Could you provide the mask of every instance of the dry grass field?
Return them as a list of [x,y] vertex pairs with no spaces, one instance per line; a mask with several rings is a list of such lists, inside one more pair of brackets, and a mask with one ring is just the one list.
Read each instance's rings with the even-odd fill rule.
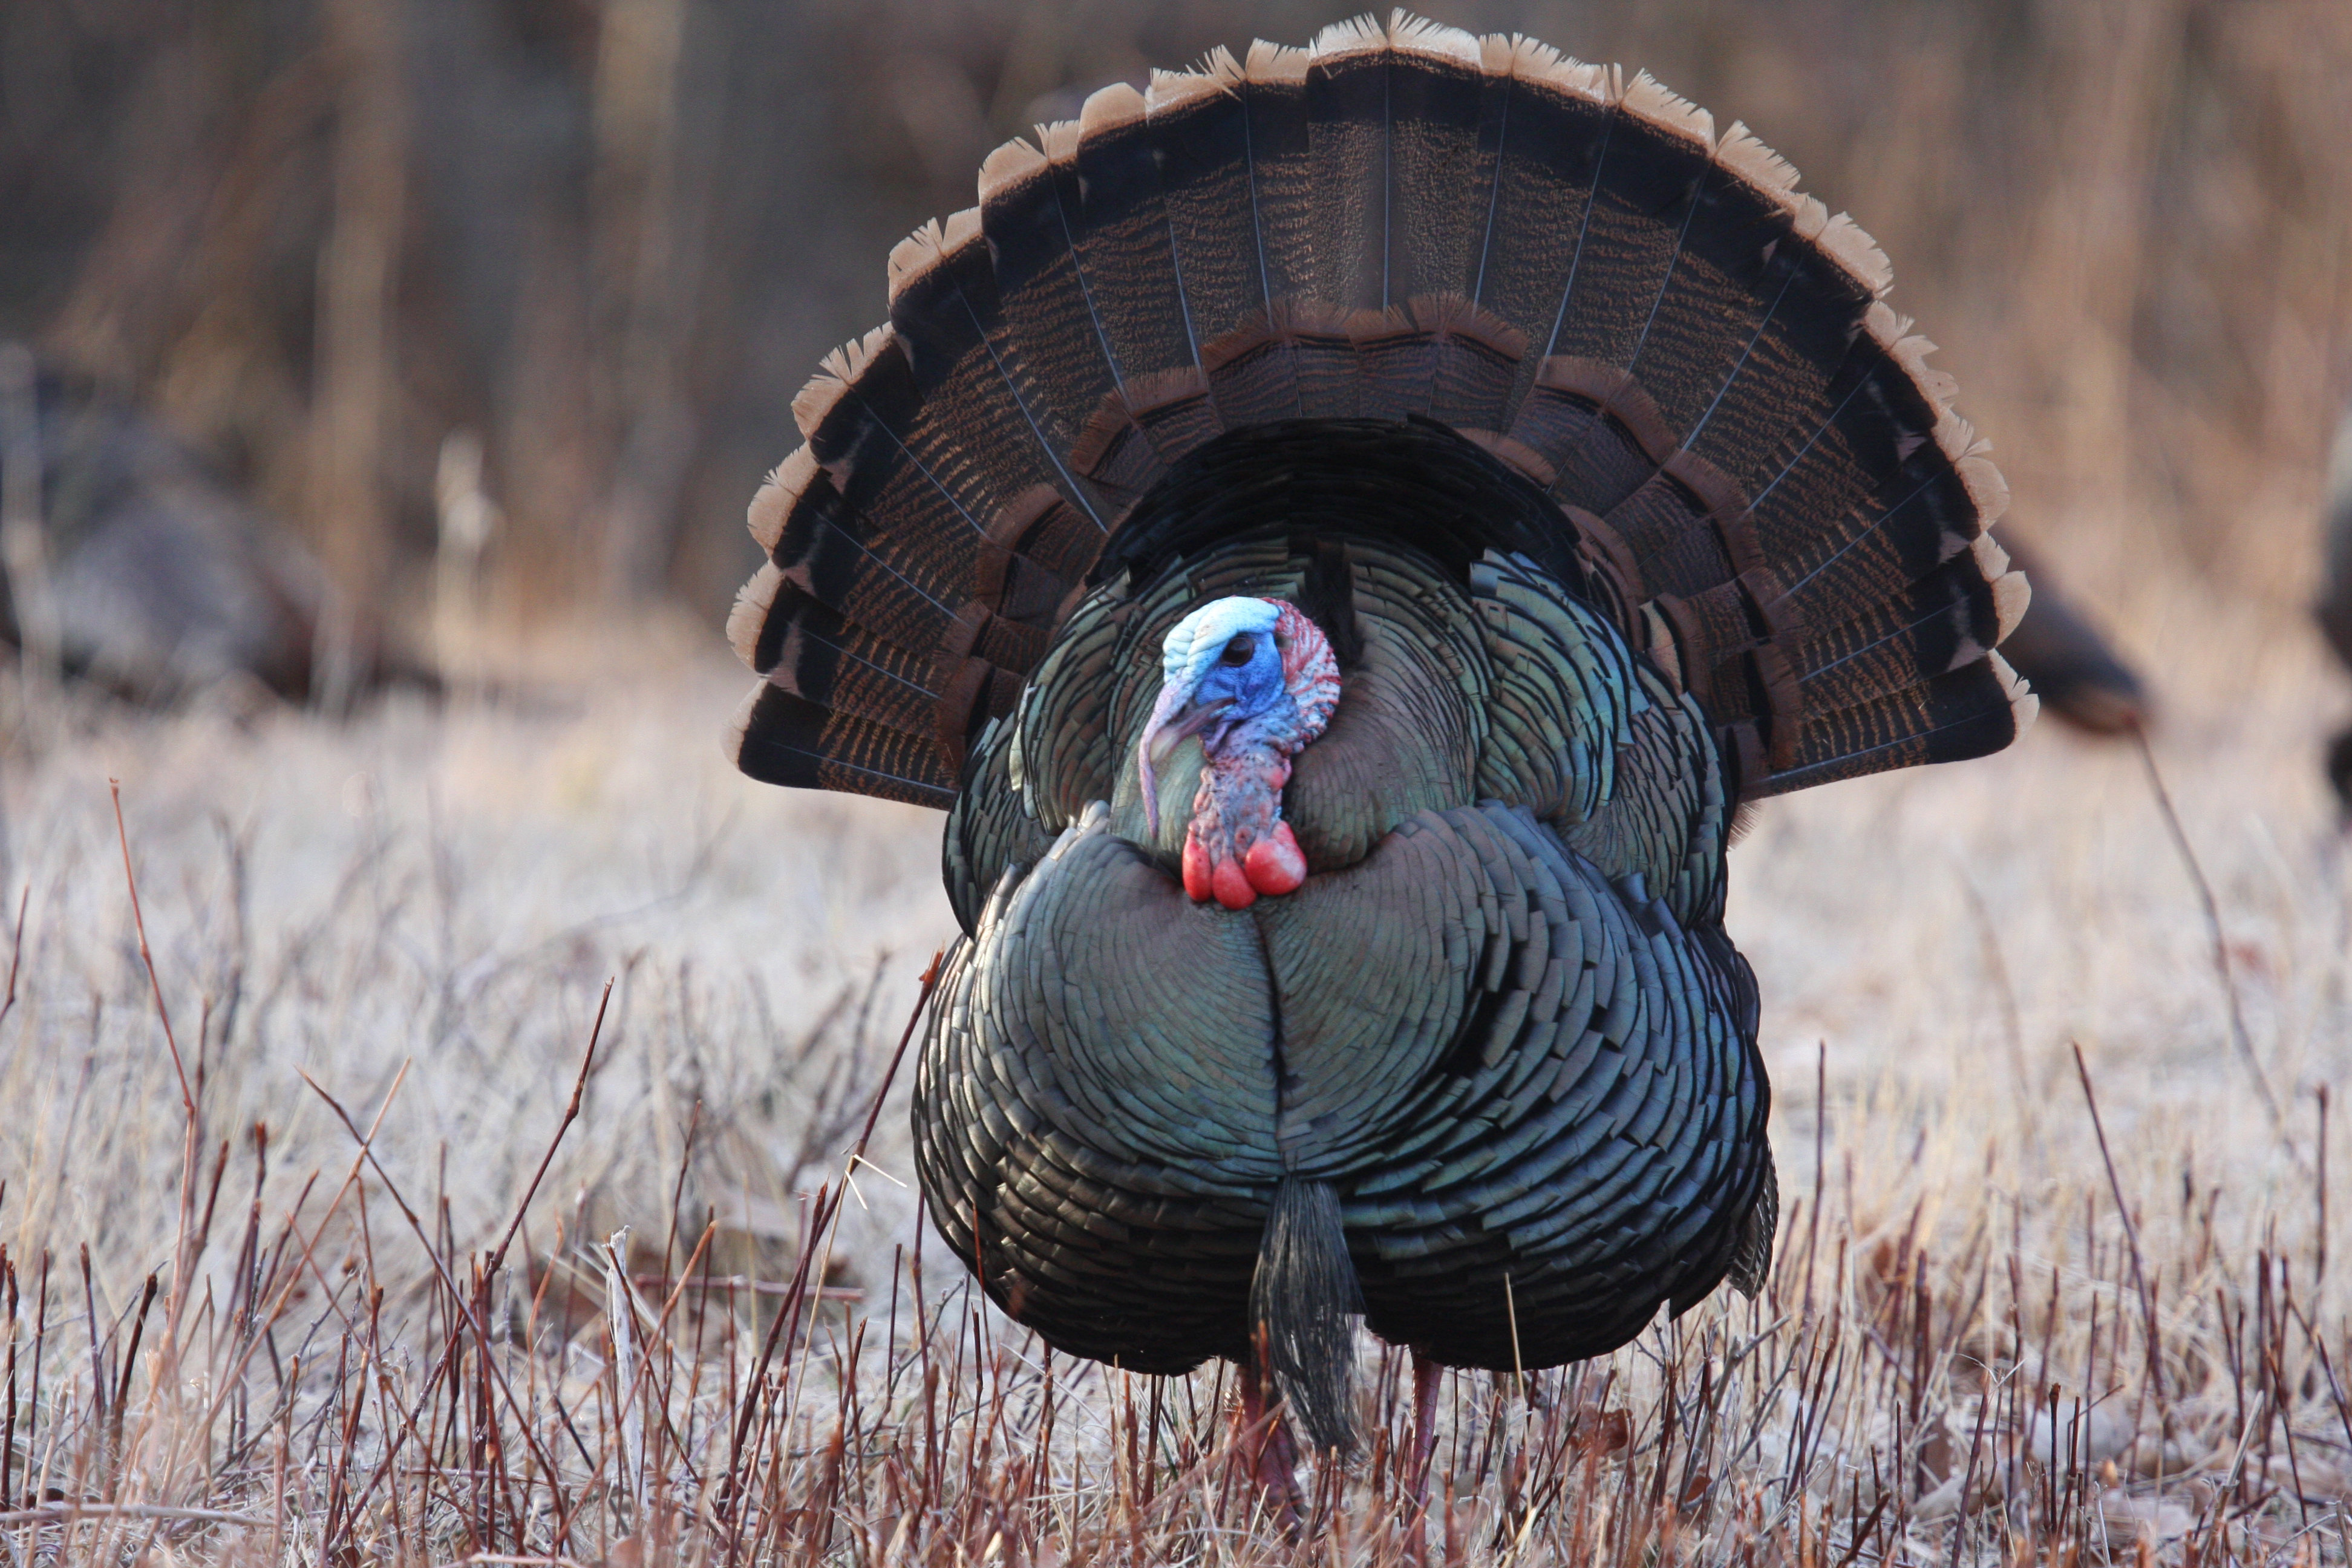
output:
[[[929,813],[761,789],[730,773],[715,742],[741,679],[704,627],[663,623],[627,637],[541,640],[495,690],[434,704],[397,694],[347,724],[219,700],[151,718],[71,694],[13,692],[1,796],[11,983],[0,1032],[5,1549],[14,1562],[1279,1563],[1404,1561],[1414,1537],[1394,1468],[1398,1365],[1366,1341],[1373,1452],[1315,1480],[1316,1519],[1302,1550],[1252,1516],[1214,1370],[1161,1384],[1054,1357],[982,1304],[918,1221],[898,1074],[862,1160],[850,1161],[931,951],[950,933]],[[1462,1563],[1725,1563],[2343,1562],[2352,1496],[2352,1386],[2340,1127],[2323,1097],[2347,1070],[2347,864],[2315,755],[2351,699],[2291,604],[2155,570],[2116,574],[2116,618],[2160,674],[2155,758],[2218,910],[2226,964],[2138,752],[2083,742],[2050,724],[1989,763],[1846,784],[1774,805],[1734,855],[1733,931],[1760,973],[1786,1215],[1767,1298],[1712,1300],[1602,1363],[1514,1378],[1450,1377],[1427,1557]],[[2283,583],[2310,542],[2309,512],[2270,515]],[[2083,559],[2131,558],[2121,521],[2084,531]]]

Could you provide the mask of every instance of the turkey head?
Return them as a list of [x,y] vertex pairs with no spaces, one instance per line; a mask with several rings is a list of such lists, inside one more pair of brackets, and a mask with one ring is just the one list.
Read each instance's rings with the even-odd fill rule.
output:
[[1199,736],[1204,756],[1181,853],[1182,882],[1192,900],[1244,910],[1261,895],[1288,894],[1303,883],[1308,867],[1280,805],[1294,755],[1322,732],[1339,699],[1339,672],[1328,639],[1298,608],[1283,601],[1238,596],[1217,599],[1192,611],[1169,631],[1162,647],[1163,686],[1137,748],[1139,783],[1148,829],[1156,839],[1160,826],[1160,768],[1183,739]]

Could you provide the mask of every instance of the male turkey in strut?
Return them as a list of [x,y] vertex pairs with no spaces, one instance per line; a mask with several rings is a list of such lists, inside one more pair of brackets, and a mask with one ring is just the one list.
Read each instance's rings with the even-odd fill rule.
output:
[[[922,1189],[938,1230],[1001,1309],[1064,1351],[1154,1373],[1234,1359],[1254,1418],[1275,1384],[1318,1446],[1350,1444],[1351,1317],[1414,1354],[1423,1466],[1438,1367],[1538,1368],[1604,1353],[1729,1281],[1752,1293],[1768,1268],[1777,1213],[1753,977],[1723,931],[1726,837],[1739,805],[1811,784],[1997,751],[2034,707],[1993,648],[2024,607],[2025,585],[1985,532],[2005,492],[1921,340],[1883,302],[1888,267],[1864,232],[1799,192],[1788,163],[1648,79],[1400,16],[1095,93],[1081,115],[989,157],[975,207],[917,232],[890,256],[890,322],[830,357],[793,409],[805,441],[751,506],[751,530],[771,559],[742,594],[730,633],[763,680],[740,714],[734,754],[754,777],[944,807],[946,885],[964,932],[944,963],[925,1035],[912,1112]],[[1287,1485],[1286,1437],[1260,1474]]]

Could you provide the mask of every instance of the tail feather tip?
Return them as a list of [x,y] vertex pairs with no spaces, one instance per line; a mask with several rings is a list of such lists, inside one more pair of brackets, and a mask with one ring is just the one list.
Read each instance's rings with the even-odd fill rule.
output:
[[1329,1184],[1288,1175],[1279,1185],[1267,1218],[1251,1290],[1250,1310],[1260,1353],[1309,1441],[1318,1447],[1349,1456],[1358,1446],[1353,1392],[1354,1339],[1352,1318],[1360,1309],[1360,1289],[1347,1247],[1337,1194]]

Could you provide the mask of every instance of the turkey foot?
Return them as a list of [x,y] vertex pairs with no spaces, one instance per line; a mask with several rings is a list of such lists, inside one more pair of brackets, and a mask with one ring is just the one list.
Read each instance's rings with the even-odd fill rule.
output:
[[1412,1504],[1409,1547],[1412,1562],[1427,1562],[1427,1528],[1431,1470],[1434,1449],[1437,1399],[1443,1367],[1416,1349],[1412,1353],[1414,1422],[1410,1471]]
[[1236,1456],[1263,1499],[1266,1511],[1293,1540],[1299,1534],[1304,1516],[1304,1500],[1297,1481],[1297,1449],[1288,1424],[1278,1402],[1266,1396],[1274,1380],[1262,1365],[1265,1358],[1261,1352],[1241,1366],[1238,1379],[1241,1397],[1237,1416]]

